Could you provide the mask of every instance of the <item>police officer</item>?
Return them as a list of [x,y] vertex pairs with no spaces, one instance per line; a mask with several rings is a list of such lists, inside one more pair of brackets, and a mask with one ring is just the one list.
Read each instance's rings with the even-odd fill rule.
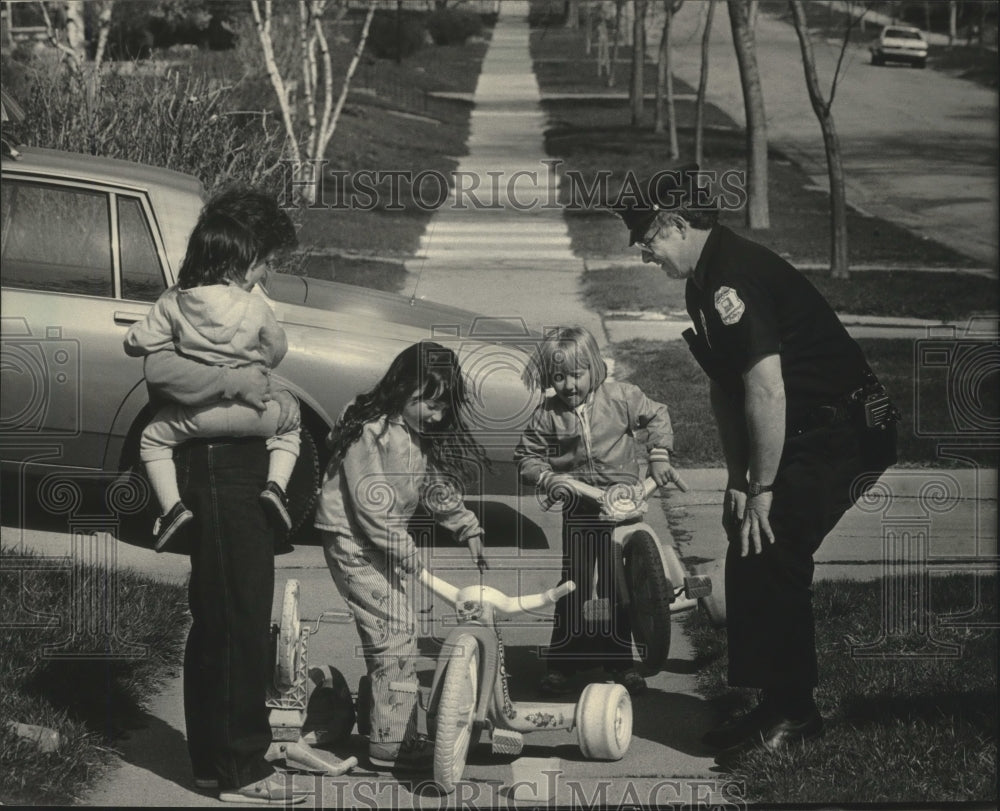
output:
[[895,460],[895,410],[855,342],[848,334],[831,308],[806,278],[778,255],[718,224],[718,208],[705,191],[708,176],[693,166],[657,174],[621,198],[617,209],[646,262],[658,263],[671,278],[686,279],[686,306],[695,328],[684,333],[694,356],[710,378],[710,400],[722,444],[728,476],[723,507],[723,523],[729,543],[725,572],[730,686],[759,689],[759,706],[705,735],[705,743],[725,753],[754,745],[775,749],[822,734],[823,722],[812,697],[818,680],[811,598],[814,553],[842,516]]

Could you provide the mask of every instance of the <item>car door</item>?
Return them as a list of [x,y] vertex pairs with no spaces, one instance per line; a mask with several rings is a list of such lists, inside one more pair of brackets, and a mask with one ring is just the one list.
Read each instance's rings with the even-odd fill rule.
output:
[[0,312],[0,388],[0,453],[4,461],[33,461],[60,466],[100,468],[108,448],[110,427],[129,392],[142,385],[142,361],[125,356],[121,345],[127,328],[142,316],[166,285],[162,248],[152,228],[148,202],[141,193],[98,185],[4,173],[2,189],[0,276],[4,288]]

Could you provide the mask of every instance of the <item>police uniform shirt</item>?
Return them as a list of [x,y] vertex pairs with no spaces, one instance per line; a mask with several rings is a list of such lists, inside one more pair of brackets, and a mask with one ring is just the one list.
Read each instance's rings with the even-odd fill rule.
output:
[[789,419],[815,406],[834,403],[862,384],[867,366],[860,348],[847,332],[832,309],[806,277],[769,249],[743,238],[719,224],[710,233],[692,278],[686,284],[686,306],[697,332],[708,346],[716,380],[731,394],[742,396],[742,375],[753,361],[767,355],[779,353]]

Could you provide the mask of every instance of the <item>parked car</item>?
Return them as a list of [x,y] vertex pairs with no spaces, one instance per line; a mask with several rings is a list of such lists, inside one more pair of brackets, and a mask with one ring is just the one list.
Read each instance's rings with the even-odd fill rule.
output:
[[[121,344],[129,326],[144,317],[153,301],[175,281],[190,232],[203,205],[204,191],[196,178],[172,171],[122,161],[38,148],[20,148],[17,158],[5,153],[2,159],[0,274],[3,290],[0,326],[0,462],[117,472],[135,463],[138,435],[150,415],[141,359],[126,357]],[[371,388],[397,353],[410,343],[431,337],[457,350],[476,395],[468,419],[496,465],[496,473],[483,478],[479,487],[487,492],[514,492],[513,446],[537,399],[519,380],[531,338],[520,324],[477,317],[474,313],[372,290],[280,273],[270,273],[258,294],[267,297],[288,336],[289,352],[276,372],[300,399],[304,426],[323,455],[324,439],[344,405],[356,394]]]
[[928,52],[928,44],[920,29],[913,27],[892,25],[884,28],[875,42],[870,47],[872,65],[882,65],[888,62],[904,62],[909,63],[919,68],[925,68]]

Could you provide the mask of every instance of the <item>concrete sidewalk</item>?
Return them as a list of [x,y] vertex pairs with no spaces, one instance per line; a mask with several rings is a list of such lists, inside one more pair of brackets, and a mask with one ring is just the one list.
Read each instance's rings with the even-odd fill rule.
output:
[[539,91],[529,52],[528,2],[504,2],[484,60],[475,93],[467,155],[460,159],[450,200],[436,212],[422,238],[418,256],[405,264],[413,281],[406,293],[437,302],[475,309],[485,315],[523,319],[531,329],[574,323],[586,327],[603,342],[600,317],[583,306],[578,281],[584,266],[582,260],[573,255],[562,209],[558,202],[558,177],[548,162],[543,140],[547,119],[541,108]]

